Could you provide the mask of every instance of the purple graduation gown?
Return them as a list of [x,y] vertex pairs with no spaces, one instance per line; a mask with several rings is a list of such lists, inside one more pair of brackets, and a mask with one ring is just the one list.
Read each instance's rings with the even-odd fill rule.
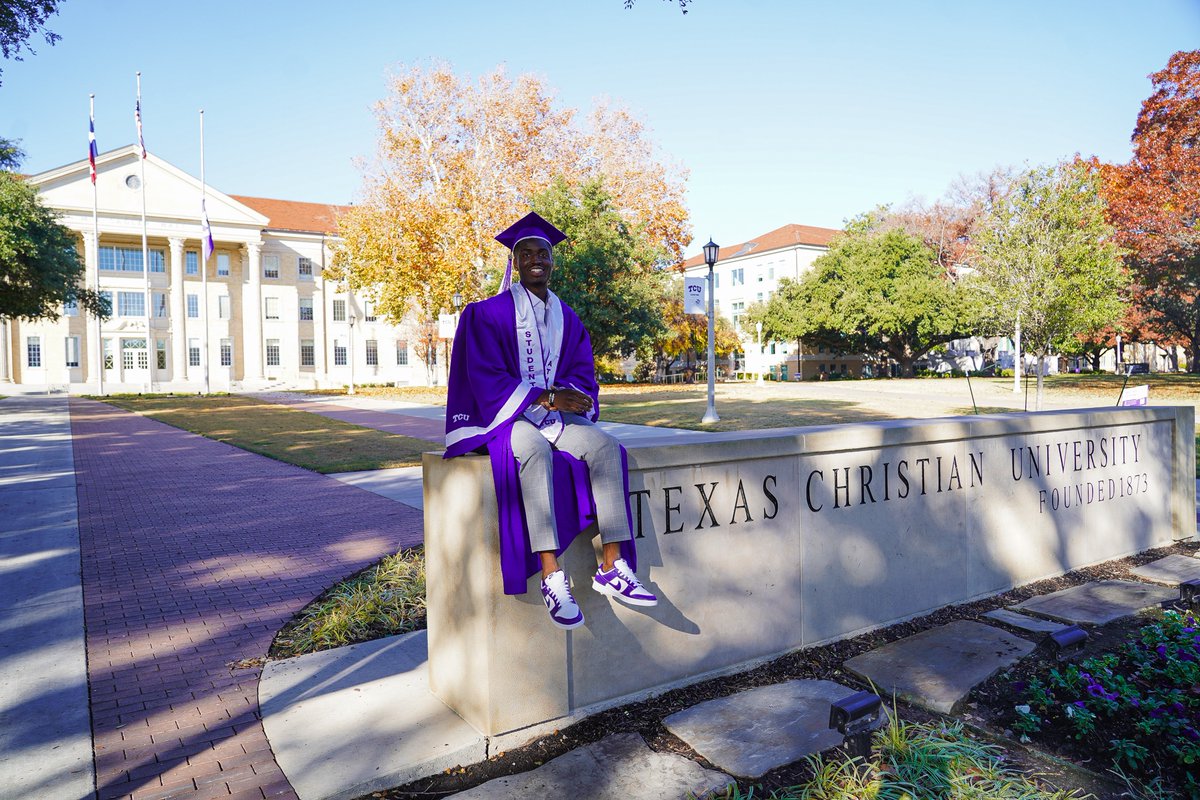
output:
[[[454,340],[448,385],[445,459],[486,448],[490,457],[499,513],[501,568],[505,594],[525,594],[529,577],[540,571],[540,559],[531,551],[521,496],[518,464],[511,447],[511,425],[543,391],[521,379],[519,370],[514,298],[509,291],[469,305],[463,310]],[[560,556],[573,539],[596,519],[586,463],[556,449],[554,463],[554,498]],[[599,415],[598,390],[589,335],[576,314],[564,303],[562,307],[564,328],[555,385],[572,386],[590,396],[594,404],[588,418],[594,422]],[[635,548],[632,538],[621,544],[622,557],[636,570]],[[626,453],[621,447],[622,464],[624,468],[627,524],[632,522],[628,501],[628,475]]]

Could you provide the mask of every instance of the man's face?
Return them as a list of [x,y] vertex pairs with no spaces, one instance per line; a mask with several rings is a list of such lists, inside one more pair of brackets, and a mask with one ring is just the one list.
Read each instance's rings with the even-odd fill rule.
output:
[[554,266],[552,250],[549,244],[544,240],[536,238],[528,238],[518,243],[514,251],[514,258],[518,271],[521,284],[532,290],[545,290],[548,286]]

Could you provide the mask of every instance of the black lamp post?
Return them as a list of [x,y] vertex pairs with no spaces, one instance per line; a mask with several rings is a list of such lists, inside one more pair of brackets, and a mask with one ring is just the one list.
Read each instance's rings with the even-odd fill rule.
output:
[[719,255],[719,246],[713,242],[710,236],[710,240],[703,248],[705,262],[708,266],[708,331],[707,352],[708,390],[708,405],[701,423],[712,423],[720,420],[715,407],[715,359],[714,336],[714,275],[713,270]]

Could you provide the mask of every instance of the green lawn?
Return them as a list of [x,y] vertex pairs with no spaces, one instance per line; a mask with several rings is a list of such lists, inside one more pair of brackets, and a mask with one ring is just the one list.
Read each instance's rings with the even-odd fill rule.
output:
[[439,449],[437,445],[422,440],[370,429],[277,404],[235,395],[207,396],[116,396],[97,398],[113,405],[234,446],[321,473],[334,473],[419,465],[422,452]]

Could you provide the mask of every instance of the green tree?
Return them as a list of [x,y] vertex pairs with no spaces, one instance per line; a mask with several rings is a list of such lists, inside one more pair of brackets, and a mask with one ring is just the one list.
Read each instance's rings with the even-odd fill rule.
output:
[[746,315],[749,327],[762,320],[764,340],[824,344],[840,352],[857,352],[895,360],[907,376],[913,374],[913,363],[936,346],[965,335],[971,319],[969,300],[962,288],[939,263],[937,254],[917,236],[887,223],[883,208],[855,219],[799,281],[784,280],[769,302]]
[[[57,222],[54,212],[43,205],[34,188],[10,169],[0,170],[0,318],[35,320],[58,318],[64,303],[74,302],[93,314],[105,317],[109,315],[109,304],[95,292],[80,286],[86,267],[79,257],[74,234]],[[0,148],[9,164],[15,165],[17,151],[13,142],[0,139]]]
[[567,239],[555,248],[555,268],[551,287],[580,317],[590,333],[594,352],[601,357],[632,353],[643,340],[655,338],[664,330],[660,302],[666,277],[659,265],[665,254],[644,232],[630,225],[616,209],[600,178],[592,178],[577,187],[571,187],[562,179],[556,180],[550,188],[532,198],[532,209],[566,233]]
[[58,0],[5,0],[0,7],[0,53],[5,58],[20,61],[22,48],[36,54],[28,44],[29,38],[40,32],[47,43],[53,46],[61,37],[47,29],[44,24],[49,17],[57,12]]
[[1029,169],[988,209],[975,242],[972,264],[978,273],[969,282],[982,299],[985,318],[998,331],[1014,331],[1019,324],[1026,350],[1038,356],[1037,409],[1041,409],[1045,358],[1050,352],[1075,349],[1078,335],[1090,336],[1118,323],[1125,307],[1121,297],[1127,286],[1112,226],[1105,219],[1105,204],[1099,193],[1099,177],[1083,163],[1064,163],[1059,165]]
[[[663,322],[663,329],[659,334],[642,342],[638,349],[639,361],[653,364],[653,375],[667,376],[679,361],[683,362],[685,382],[693,382],[699,365],[707,362],[707,314],[685,314],[683,307],[683,281],[677,278],[666,284],[664,294],[659,298],[657,311]],[[714,325],[714,357],[719,360],[740,349],[741,344],[733,325],[724,317],[717,315]]]

